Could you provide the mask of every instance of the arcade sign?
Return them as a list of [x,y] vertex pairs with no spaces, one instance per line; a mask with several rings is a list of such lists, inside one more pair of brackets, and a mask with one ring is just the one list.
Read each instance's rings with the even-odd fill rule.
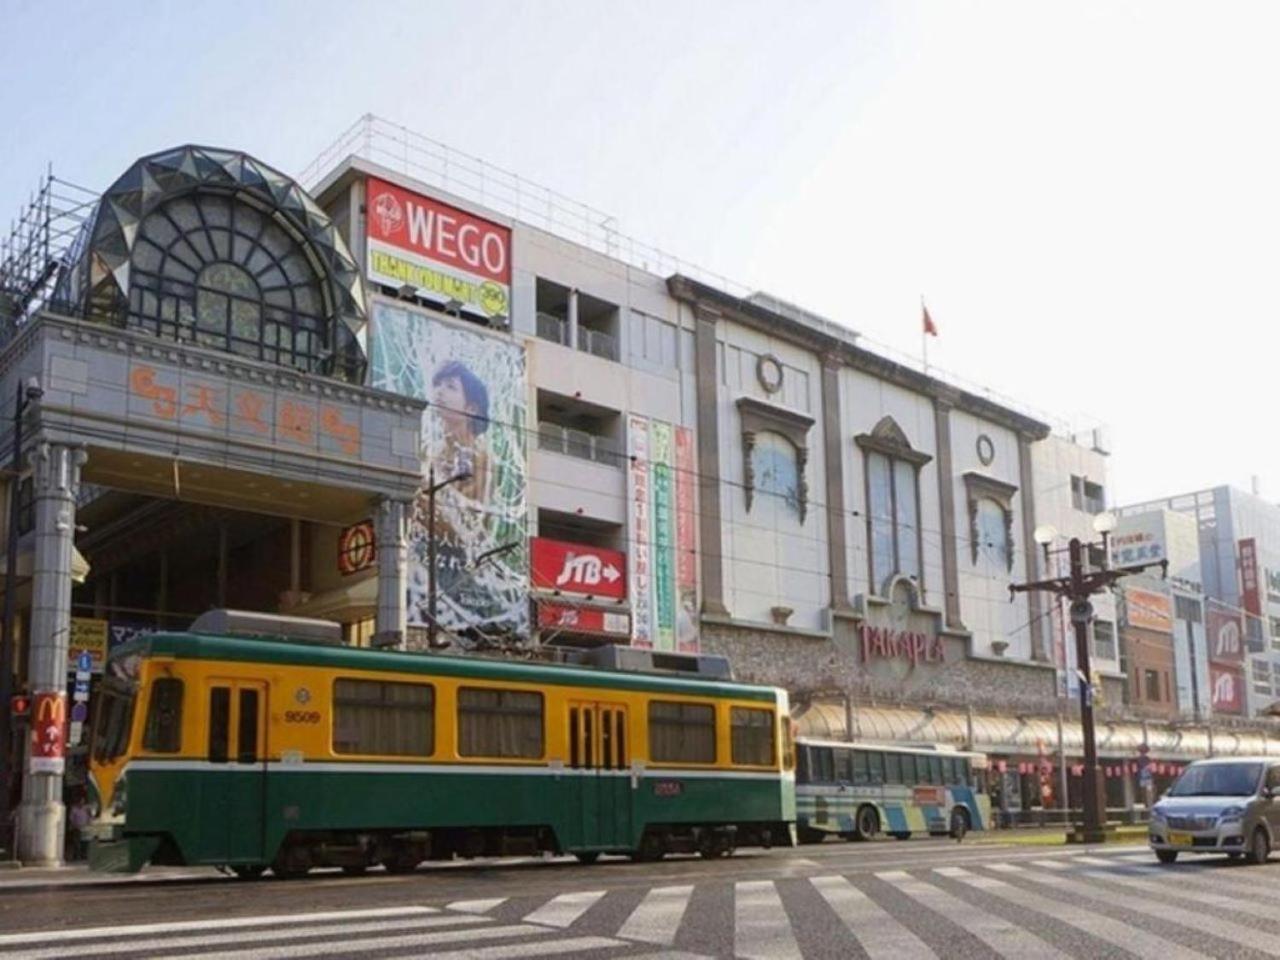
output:
[[617,551],[543,538],[533,538],[531,542],[532,585],[535,589],[588,597],[624,600],[627,595],[626,555]]

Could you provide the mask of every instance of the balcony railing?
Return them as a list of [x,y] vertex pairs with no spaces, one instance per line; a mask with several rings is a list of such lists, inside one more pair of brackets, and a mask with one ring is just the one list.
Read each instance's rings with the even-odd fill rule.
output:
[[609,334],[583,327],[578,328],[578,349],[608,360],[615,361],[619,359],[617,339]]
[[540,449],[546,450],[615,467],[620,462],[616,446],[612,439],[552,423],[541,423],[538,432],[538,444]]
[[539,338],[566,346],[569,346],[569,328],[567,320],[550,313],[539,311],[536,315],[536,333]]

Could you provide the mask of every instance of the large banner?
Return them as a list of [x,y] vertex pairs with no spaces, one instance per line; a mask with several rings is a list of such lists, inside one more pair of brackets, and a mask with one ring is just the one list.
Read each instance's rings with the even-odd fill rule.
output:
[[457,301],[460,311],[487,318],[509,316],[511,273],[511,232],[508,228],[376,178],[368,178],[366,199],[367,219],[368,276],[370,281],[398,288],[408,283],[424,296],[441,301]]
[[[525,633],[529,615],[527,602],[526,401],[524,349],[518,345],[383,301],[374,301],[371,322],[372,386],[429,401],[422,423],[422,465],[424,484],[409,526],[408,621],[411,626],[429,626],[428,562],[429,530],[425,485],[433,467],[436,484],[460,475],[464,478],[440,488],[435,498],[437,602],[439,624],[448,629],[506,628]],[[506,550],[476,560],[500,547]]]
[[1124,591],[1126,622],[1128,626],[1165,633],[1172,633],[1173,628],[1172,601],[1169,596],[1152,591],[1133,587],[1126,587]]
[[1245,705],[1243,672],[1237,669],[1210,663],[1211,705],[1213,713],[1243,714]]
[[1208,658],[1214,662],[1238,666],[1243,663],[1245,654],[1241,613],[1236,608],[1223,605],[1210,597],[1206,602],[1205,619],[1206,642],[1208,650]]
[[677,619],[676,624],[677,647],[680,652],[692,653],[698,650],[697,624],[698,620],[696,530],[693,435],[692,430],[686,427],[675,427],[676,542]]
[[675,494],[673,481],[674,441],[671,425],[654,421],[651,425],[652,446],[651,455],[653,506],[654,597],[657,649],[675,651],[676,588],[675,569]]
[[650,546],[651,531],[650,527],[651,505],[649,421],[643,417],[630,415],[627,424],[629,461],[627,484],[631,557],[631,593],[633,611],[631,627],[632,644],[641,647],[652,647],[654,640],[651,557]]

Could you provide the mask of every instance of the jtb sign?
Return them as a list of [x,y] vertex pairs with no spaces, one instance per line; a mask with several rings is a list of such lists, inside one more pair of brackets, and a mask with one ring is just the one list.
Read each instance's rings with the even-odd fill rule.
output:
[[626,597],[627,588],[625,555],[616,551],[542,538],[533,538],[531,545],[533,587],[537,589],[556,591],[560,593],[622,600]]
[[35,693],[31,709],[30,758],[29,769],[31,773],[43,773],[60,774],[65,770],[65,743],[66,697],[63,691],[40,691]]

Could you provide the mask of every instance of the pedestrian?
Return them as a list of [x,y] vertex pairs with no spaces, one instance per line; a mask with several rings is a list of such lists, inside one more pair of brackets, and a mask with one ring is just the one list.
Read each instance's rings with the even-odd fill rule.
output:
[[86,832],[91,820],[91,811],[83,791],[78,791],[68,813],[68,827],[69,855],[68,859],[77,861],[85,859],[87,855],[87,839]]

